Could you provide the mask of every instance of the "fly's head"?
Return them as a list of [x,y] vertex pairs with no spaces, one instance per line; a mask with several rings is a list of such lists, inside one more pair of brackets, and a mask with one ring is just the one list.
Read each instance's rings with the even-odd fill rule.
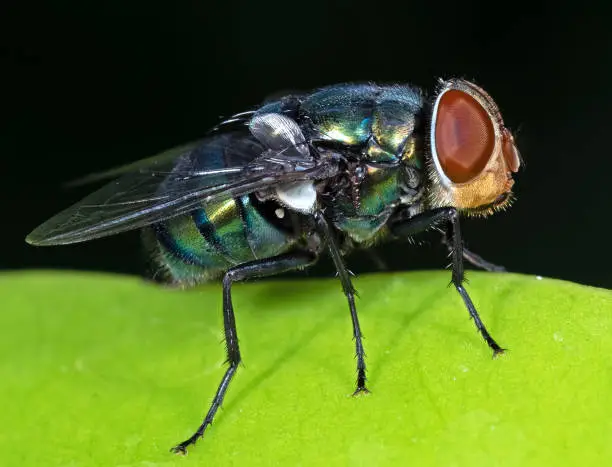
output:
[[508,206],[512,200],[513,173],[517,172],[522,162],[511,132],[504,126],[499,110],[490,96],[479,87],[467,81],[458,78],[442,82],[433,104],[429,140],[431,158],[428,171],[431,184],[429,195],[429,202],[432,207],[454,207],[468,215],[485,216]]

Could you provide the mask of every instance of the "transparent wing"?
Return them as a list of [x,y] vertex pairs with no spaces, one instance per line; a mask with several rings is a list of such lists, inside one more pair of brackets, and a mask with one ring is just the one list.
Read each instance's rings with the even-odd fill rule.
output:
[[325,178],[335,174],[334,167],[315,160],[311,155],[299,128],[293,120],[276,114],[265,114],[252,119],[249,132],[234,132],[211,136],[196,147],[171,160],[152,158],[150,162],[108,184],[71,207],[61,212],[37,228],[26,238],[27,242],[36,245],[54,245],[81,242],[147,226],[191,211],[204,202],[241,195],[295,181]]
[[203,140],[198,140],[168,150],[154,156],[121,166],[99,172],[92,173],[66,183],[65,186],[70,188],[98,182],[104,180],[116,178],[124,174],[151,167],[171,164],[179,157],[194,150],[203,143]]

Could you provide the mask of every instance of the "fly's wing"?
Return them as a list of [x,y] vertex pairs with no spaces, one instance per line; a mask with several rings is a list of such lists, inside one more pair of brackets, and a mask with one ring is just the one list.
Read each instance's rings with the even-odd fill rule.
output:
[[68,188],[77,187],[105,180],[116,178],[124,174],[137,171],[141,169],[146,169],[157,165],[157,167],[171,165],[177,158],[194,150],[204,142],[201,140],[197,140],[168,150],[149,158],[144,159],[118,167],[103,171],[92,173],[66,183],[64,186]]
[[81,242],[147,226],[191,211],[203,202],[238,196],[292,182],[325,178],[335,174],[335,167],[313,159],[299,126],[291,119],[279,114],[265,114],[252,117],[247,131],[236,131],[210,136],[199,145],[170,161],[152,158],[151,163],[123,176],[86,197],[81,201],[50,219],[32,232],[25,240],[34,245],[55,245]]
[[[172,148],[154,156],[136,161],[125,165],[98,172],[92,173],[66,183],[64,186],[68,188],[76,187],[119,177],[127,173],[133,172],[155,166],[159,167],[164,166],[171,166],[175,162],[177,158],[196,149],[206,141],[202,139]],[[255,113],[254,111],[248,111],[231,116],[209,131],[209,134],[220,133],[229,128],[240,126],[245,127]]]

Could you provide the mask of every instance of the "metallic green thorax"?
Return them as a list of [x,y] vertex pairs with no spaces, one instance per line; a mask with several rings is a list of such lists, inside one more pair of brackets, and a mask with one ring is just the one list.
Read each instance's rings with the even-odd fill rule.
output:
[[416,150],[417,144],[415,130],[423,103],[421,94],[412,88],[401,86],[380,87],[373,85],[344,85],[325,89],[313,94],[304,100],[300,108],[309,115],[314,135],[324,140],[335,140],[353,147],[360,165],[357,174],[360,178],[357,188],[339,194],[331,205],[335,226],[357,242],[365,242],[374,238],[393,212],[402,197],[407,195],[413,203],[419,195],[417,189],[420,183],[419,173],[423,165],[422,154]]
[[341,85],[324,89],[307,97],[301,105],[301,111],[308,115],[316,132],[324,139],[329,139],[344,143],[350,146],[362,146],[364,158],[375,163],[399,162],[402,157],[412,158],[414,154],[412,146],[417,117],[423,105],[421,94],[411,88],[400,86],[381,87],[372,85]]

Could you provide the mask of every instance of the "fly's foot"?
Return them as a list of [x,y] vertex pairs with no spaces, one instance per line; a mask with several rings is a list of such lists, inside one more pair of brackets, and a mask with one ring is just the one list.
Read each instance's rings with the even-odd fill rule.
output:
[[187,447],[191,446],[196,444],[197,440],[203,435],[196,432],[193,436],[170,449],[172,453],[180,455],[187,455]]
[[481,322],[479,328],[479,329],[486,342],[489,347],[493,352],[493,359],[504,353],[507,350],[501,347],[500,347],[494,339],[490,335],[486,330]]
[[357,388],[352,395],[353,397],[358,396],[370,394],[370,391],[364,386],[358,386]]
[[177,445],[170,449],[170,453],[171,452],[178,455],[187,455],[186,445],[183,443],[179,443],[181,444]]

